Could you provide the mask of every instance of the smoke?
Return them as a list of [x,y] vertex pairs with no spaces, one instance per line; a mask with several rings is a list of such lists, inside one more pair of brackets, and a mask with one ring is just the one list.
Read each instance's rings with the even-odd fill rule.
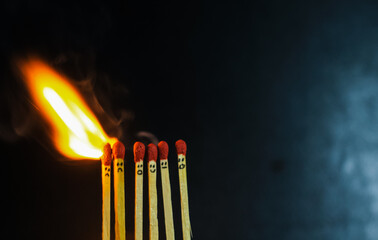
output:
[[[344,213],[344,219],[351,220],[358,224],[361,224],[361,229],[364,233],[367,239],[375,239],[377,232],[376,226],[378,223],[378,219],[374,216],[378,216],[378,162],[376,158],[377,154],[378,138],[376,133],[378,132],[378,98],[377,94],[378,90],[378,84],[376,80],[376,72],[365,69],[360,65],[356,65],[347,71],[337,74],[335,85],[338,87],[331,91],[334,93],[326,99],[319,100],[327,106],[328,115],[321,124],[328,133],[326,141],[332,144],[328,147],[329,160],[327,174],[337,176],[330,186],[331,191],[325,191],[324,206],[327,208],[334,209],[335,218]],[[339,202],[340,196],[346,196],[345,201]],[[353,205],[358,207],[350,208]]]
[[143,131],[141,131],[137,133],[137,138],[141,140],[143,142],[152,143],[156,145],[158,145],[159,141],[159,139],[153,134],[149,132]]

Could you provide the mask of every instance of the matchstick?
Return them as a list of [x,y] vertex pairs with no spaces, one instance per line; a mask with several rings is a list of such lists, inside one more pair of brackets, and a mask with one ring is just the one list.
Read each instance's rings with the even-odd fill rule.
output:
[[101,156],[102,174],[102,200],[103,198],[102,207],[102,239],[105,240],[110,240],[110,213],[111,185],[111,162],[112,160],[111,147],[109,143],[104,146],[104,152],[102,158]]
[[168,158],[168,152],[169,150],[168,145],[165,141],[161,141],[158,145],[159,150],[160,166],[161,172],[162,188],[164,208],[165,227],[166,233],[166,239],[169,240],[174,240],[175,238],[172,207],[171,192],[170,179],[169,175]]
[[114,158],[113,162],[114,168],[114,198],[115,220],[115,240],[126,240],[125,212],[125,208],[124,177],[124,161],[125,149],[124,145],[120,142],[116,142],[113,146],[113,154]]
[[157,206],[157,198],[156,179],[157,169],[156,165],[157,155],[157,148],[155,144],[152,143],[147,146],[148,150],[148,173],[149,189],[148,187],[149,193],[149,224],[150,240],[157,240],[159,236],[158,229]]
[[187,187],[186,164],[186,153],[187,147],[185,141],[181,140],[178,140],[175,144],[178,156],[179,179],[180,188],[181,204],[182,225],[183,235],[183,239],[186,240],[190,240],[191,238],[191,227],[189,215],[188,191]]
[[144,144],[140,142],[136,142],[134,145],[134,150],[135,172],[135,240],[143,240],[143,161],[145,153],[145,148]]

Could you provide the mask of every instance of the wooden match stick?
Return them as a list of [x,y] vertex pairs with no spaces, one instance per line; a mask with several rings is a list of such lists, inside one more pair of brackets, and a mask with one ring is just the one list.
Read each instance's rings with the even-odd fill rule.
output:
[[134,150],[135,172],[135,240],[143,240],[143,161],[145,153],[145,148],[144,144],[140,142],[136,142],[134,145]]
[[102,158],[101,156],[102,168],[102,200],[103,198],[102,207],[102,239],[105,240],[110,240],[110,213],[111,185],[111,162],[112,160],[111,147],[109,143],[104,146],[104,152]]
[[159,236],[158,229],[157,206],[157,198],[156,179],[157,169],[156,165],[157,155],[157,149],[156,145],[151,143],[147,146],[148,150],[148,173],[149,189],[148,187],[149,193],[149,224],[150,240],[157,240]]
[[179,179],[180,185],[181,207],[182,222],[183,238],[185,240],[190,240],[191,238],[191,227],[189,215],[188,191],[187,186],[186,163],[186,153],[187,147],[185,141],[181,140],[178,140],[175,144],[178,156]]
[[167,240],[174,240],[175,238],[172,207],[171,192],[170,179],[169,175],[168,158],[168,152],[169,150],[168,145],[165,141],[161,141],[158,145],[159,150],[160,166],[161,171],[162,189],[163,194],[164,212],[165,223],[166,237]]
[[124,176],[124,161],[125,149],[124,145],[120,142],[116,142],[113,146],[114,166],[114,197],[115,219],[115,240],[125,240],[126,238],[125,213],[125,209]]

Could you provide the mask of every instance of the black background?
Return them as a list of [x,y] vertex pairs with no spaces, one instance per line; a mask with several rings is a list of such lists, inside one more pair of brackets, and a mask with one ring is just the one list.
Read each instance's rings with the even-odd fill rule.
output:
[[[95,93],[105,110],[115,119],[125,120],[117,127],[123,131],[121,139],[126,144],[126,215],[128,238],[133,237],[134,164],[132,160],[132,143],[138,139],[138,132],[147,131],[170,144],[171,175],[176,237],[181,240],[181,227],[177,169],[173,144],[180,137],[188,142],[188,177],[191,219],[194,239],[373,239],[378,235],[378,151],[378,70],[378,4],[373,1],[291,1],[97,1],[86,2],[66,1],[37,1],[7,1],[1,5],[1,101],[2,173],[4,233],[15,239],[101,239],[101,179],[99,162],[80,161],[74,164],[58,160],[41,128],[43,124],[30,106],[14,67],[14,59],[32,53],[40,56],[62,73],[79,82],[90,79]],[[164,239],[162,204],[159,198],[160,237]],[[147,219],[145,225],[145,239],[149,239]],[[149,214],[145,205],[145,219]]]

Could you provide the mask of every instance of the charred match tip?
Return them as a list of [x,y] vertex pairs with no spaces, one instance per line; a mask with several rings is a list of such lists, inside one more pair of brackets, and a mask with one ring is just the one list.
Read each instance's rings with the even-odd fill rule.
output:
[[155,144],[151,143],[147,146],[148,152],[148,161],[155,161],[156,163],[158,153],[157,152],[157,148]]
[[113,154],[115,159],[124,159],[125,153],[125,148],[123,144],[121,142],[117,141],[118,142],[114,143],[113,148]]
[[108,143],[104,146],[103,151],[103,155],[101,157],[102,164],[107,165],[107,166],[111,165],[112,157],[112,151],[111,147],[109,143]]
[[184,141],[180,139],[181,140],[176,141],[175,145],[176,147],[177,154],[181,154],[186,155],[187,147],[186,143],[184,142],[186,141]]
[[168,159],[168,155],[169,149],[168,144],[164,141],[160,141],[158,145],[159,151],[159,156],[160,160],[163,160]]
[[134,161],[137,162],[138,162],[144,159],[145,151],[145,146],[144,144],[140,142],[136,142],[134,145]]

